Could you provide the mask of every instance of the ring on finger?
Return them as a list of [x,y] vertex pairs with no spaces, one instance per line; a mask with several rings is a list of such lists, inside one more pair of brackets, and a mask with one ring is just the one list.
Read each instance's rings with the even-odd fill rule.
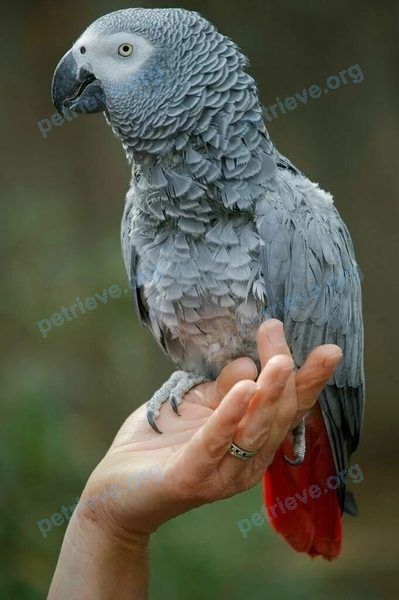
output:
[[230,447],[228,451],[231,455],[241,460],[248,460],[253,457],[257,454],[257,451],[251,451],[245,450],[240,447],[233,442]]

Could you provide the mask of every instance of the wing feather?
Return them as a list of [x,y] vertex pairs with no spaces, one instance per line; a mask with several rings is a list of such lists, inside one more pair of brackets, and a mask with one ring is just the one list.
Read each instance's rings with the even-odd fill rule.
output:
[[[331,197],[309,181],[299,171],[293,173],[291,165],[289,169],[280,166],[281,182],[276,193],[270,194],[260,202],[257,208],[257,227],[262,244],[260,255],[261,266],[265,283],[266,298],[265,315],[283,320],[287,338],[297,365],[301,366],[311,350],[321,344],[332,343],[339,345],[343,351],[344,356],[332,380],[321,395],[319,399],[331,444],[338,473],[348,467],[350,456],[357,448],[363,416],[364,383],[363,368],[363,332],[360,277],[349,233],[333,205]],[[342,506],[346,509],[344,489],[341,491]]]
[[131,242],[130,237],[130,230],[129,226],[130,218],[130,212],[132,208],[132,204],[127,197],[121,228],[121,239],[122,251],[126,268],[130,288],[132,291],[132,296],[136,312],[143,326],[149,326],[150,322],[148,310],[141,288],[137,280],[136,271],[137,273],[137,262],[138,258],[134,246]]

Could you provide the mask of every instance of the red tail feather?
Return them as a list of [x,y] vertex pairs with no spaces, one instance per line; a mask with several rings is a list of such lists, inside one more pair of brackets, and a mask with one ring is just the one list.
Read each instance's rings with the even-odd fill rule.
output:
[[312,557],[321,555],[330,561],[340,553],[342,537],[341,512],[337,491],[331,488],[337,487],[336,471],[329,441],[320,409],[317,407],[308,418],[306,424],[306,441],[307,449],[304,461],[299,467],[292,467],[284,459],[284,454],[290,454],[286,443],[277,451],[273,462],[265,474],[265,503],[274,529],[281,534],[296,551],[308,553]]

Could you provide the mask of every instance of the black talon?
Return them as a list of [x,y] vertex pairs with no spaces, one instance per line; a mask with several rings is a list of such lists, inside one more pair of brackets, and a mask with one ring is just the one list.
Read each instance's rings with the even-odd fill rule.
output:
[[172,408],[174,412],[177,416],[181,416],[178,409],[178,403],[176,397],[174,395],[170,397],[170,403]]
[[156,433],[162,434],[162,431],[158,428],[154,417],[154,413],[152,410],[148,410],[147,413],[147,418],[148,422],[152,428]]

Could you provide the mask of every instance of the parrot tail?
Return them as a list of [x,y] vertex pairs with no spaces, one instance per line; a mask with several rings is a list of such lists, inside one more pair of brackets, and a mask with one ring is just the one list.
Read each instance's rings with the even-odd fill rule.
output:
[[312,557],[320,555],[330,561],[340,554],[342,538],[341,511],[337,487],[339,485],[330,444],[322,416],[317,404],[306,421],[306,453],[303,463],[299,466],[290,466],[283,457],[290,454],[287,441],[277,450],[273,462],[266,472],[264,478],[264,498],[270,521],[274,529],[283,536],[290,545],[298,552],[306,552]]

